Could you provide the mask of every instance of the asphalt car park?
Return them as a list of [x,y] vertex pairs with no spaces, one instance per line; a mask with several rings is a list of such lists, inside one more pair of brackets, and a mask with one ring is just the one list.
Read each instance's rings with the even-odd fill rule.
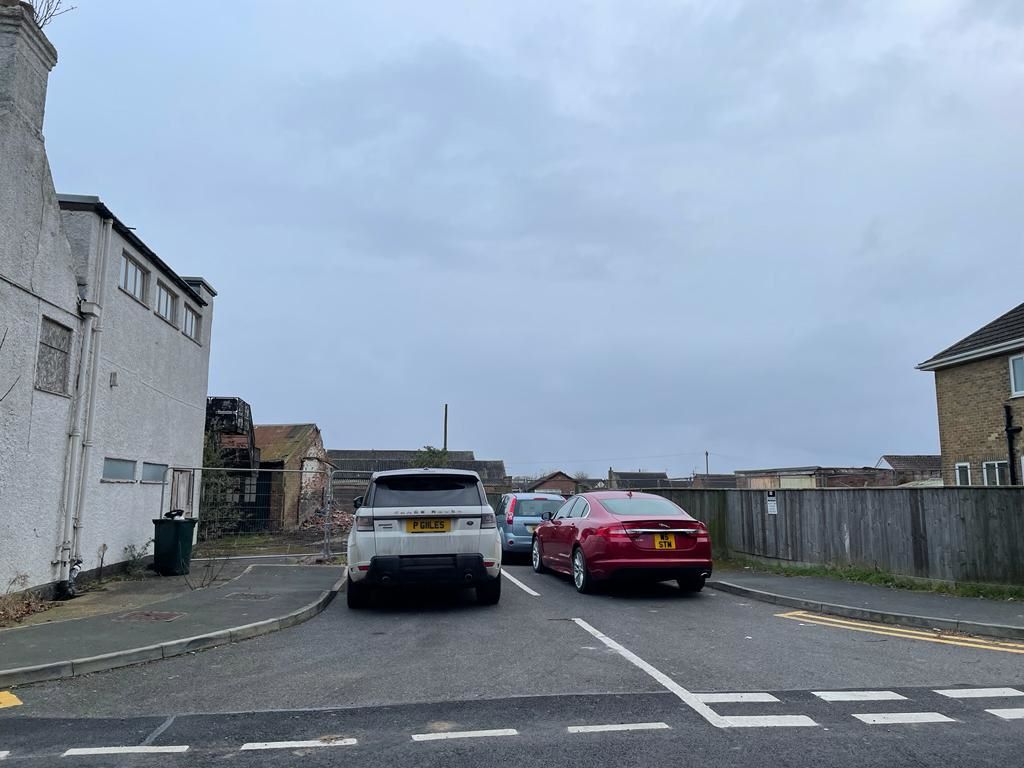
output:
[[[888,749],[927,764],[945,749],[948,766],[1009,759],[1021,742],[1020,723],[990,712],[1023,708],[1021,660],[1016,655],[861,633],[782,617],[778,607],[710,590],[688,595],[671,583],[612,585],[593,594],[578,594],[569,576],[536,573],[526,564],[505,566],[503,599],[498,606],[478,606],[471,592],[389,592],[367,610],[352,612],[340,600],[305,625],[250,641],[151,664],[17,689],[24,706],[0,712],[1,749],[27,764],[47,764],[69,750],[119,746],[188,747],[188,752],[162,754],[160,764],[202,765],[231,757],[234,765],[288,765],[298,751],[312,764],[472,765],[495,758],[512,765],[558,764],[648,765],[671,759],[684,746],[710,765],[753,765],[764,748],[790,764],[887,765],[881,758]],[[938,691],[960,688],[983,691],[978,698],[953,698]],[[905,722],[873,724],[857,717],[882,714]],[[125,765],[156,758],[128,753],[117,757]]]

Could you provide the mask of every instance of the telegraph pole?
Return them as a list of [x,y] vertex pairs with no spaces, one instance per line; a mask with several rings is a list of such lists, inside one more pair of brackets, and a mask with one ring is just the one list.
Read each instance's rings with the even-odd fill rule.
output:
[[705,454],[705,475],[710,474],[709,471],[709,453],[706,449]]
[[443,450],[447,453],[448,447],[448,406],[447,402],[444,406],[444,416],[443,439]]

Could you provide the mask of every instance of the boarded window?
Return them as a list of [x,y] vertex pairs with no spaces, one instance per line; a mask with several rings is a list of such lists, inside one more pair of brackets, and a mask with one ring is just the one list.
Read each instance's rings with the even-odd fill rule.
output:
[[165,478],[168,465],[144,462],[142,470],[142,482],[163,482]]
[[72,330],[44,316],[40,332],[35,385],[37,389],[60,394],[67,394],[69,377]]
[[134,481],[136,462],[131,460],[127,460],[111,458],[104,458],[103,479],[107,480],[128,481]]

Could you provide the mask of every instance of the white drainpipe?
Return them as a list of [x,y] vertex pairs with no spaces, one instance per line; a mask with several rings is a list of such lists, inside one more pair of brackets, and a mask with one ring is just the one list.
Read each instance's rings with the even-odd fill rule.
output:
[[[80,534],[84,509],[84,500],[89,470],[89,465],[94,427],[94,415],[103,342],[103,318],[101,313],[92,331],[96,337],[93,346],[93,360],[89,370],[89,392],[85,418],[84,437],[82,442],[81,459],[77,475],[77,487],[69,519],[72,524],[71,532],[73,559],[80,559]],[[98,259],[94,294],[100,314],[104,305],[106,292],[108,259],[111,243],[112,219],[105,219],[103,243]]]

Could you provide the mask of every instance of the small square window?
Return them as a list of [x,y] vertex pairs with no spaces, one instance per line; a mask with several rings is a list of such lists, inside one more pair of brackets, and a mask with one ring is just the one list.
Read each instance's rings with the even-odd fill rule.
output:
[[176,321],[177,296],[172,292],[162,283],[158,283],[157,289],[156,310],[157,314],[172,324]]
[[164,482],[168,465],[144,462],[142,469],[142,482],[149,482],[160,483]]
[[148,273],[140,264],[126,252],[122,252],[122,264],[120,280],[120,287],[141,302],[145,303],[148,279]]
[[989,486],[1002,486],[1008,484],[1008,461],[990,461],[983,463],[983,469],[984,485]]
[[185,335],[194,340],[198,341],[200,332],[200,316],[190,307],[185,305],[182,330]]
[[1020,355],[1010,359],[1011,389],[1012,396],[1024,396],[1024,355]]
[[72,340],[72,330],[46,317],[43,317],[39,337],[35,385],[37,389],[58,394],[68,394],[68,389]]
[[955,465],[956,485],[961,486],[971,486],[971,471],[969,463],[958,463]]
[[126,481],[135,481],[135,474],[136,462],[131,460],[127,460],[111,458],[104,458],[103,479],[107,480]]

